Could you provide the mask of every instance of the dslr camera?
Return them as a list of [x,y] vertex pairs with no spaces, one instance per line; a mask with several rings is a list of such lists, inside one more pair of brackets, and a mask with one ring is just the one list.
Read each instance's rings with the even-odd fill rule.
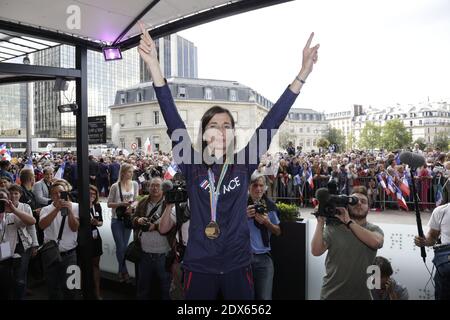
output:
[[140,228],[142,232],[146,232],[149,231],[150,226],[151,224],[150,220],[148,218],[144,217],[145,223],[141,225],[139,225],[139,229]]
[[318,211],[314,213],[317,216],[322,216],[328,218],[334,218],[337,213],[336,208],[341,207],[346,207],[349,205],[355,205],[358,203],[359,199],[355,196],[339,195],[337,191],[337,184],[335,180],[332,180],[328,183],[327,188],[319,188],[316,192],[316,198],[319,202],[319,206]]
[[258,214],[262,214],[262,215],[268,212],[268,210],[266,206],[260,203],[255,203],[254,206],[255,212]]

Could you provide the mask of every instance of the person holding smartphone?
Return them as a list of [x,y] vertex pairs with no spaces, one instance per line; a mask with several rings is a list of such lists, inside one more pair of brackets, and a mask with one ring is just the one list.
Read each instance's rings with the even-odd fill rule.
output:
[[[50,186],[49,193],[53,203],[41,209],[40,216],[39,227],[44,230],[44,244],[52,240],[57,242],[62,261],[58,262],[46,267],[44,271],[46,275],[49,299],[52,300],[60,300],[64,299],[71,300],[75,299],[75,290],[71,290],[67,288],[67,279],[70,274],[66,270],[71,266],[77,265],[77,259],[76,252],[79,222],[78,203],[72,203],[69,197],[68,183],[60,180]],[[58,238],[60,228],[62,228],[62,233],[60,241]]]

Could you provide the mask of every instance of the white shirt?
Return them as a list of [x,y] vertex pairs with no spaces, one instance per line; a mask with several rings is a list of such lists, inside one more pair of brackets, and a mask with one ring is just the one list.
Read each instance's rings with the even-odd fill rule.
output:
[[[70,228],[68,222],[69,217],[66,217],[64,226],[63,231],[62,237],[59,243],[59,248],[60,252],[68,251],[76,248],[77,244],[77,238],[78,232],[73,232]],[[52,222],[44,231],[44,243],[48,242],[51,240],[57,241],[58,236],[60,227],[62,220],[61,212],[58,212],[55,218]],[[50,214],[56,207],[52,204],[42,208],[40,214],[40,219],[42,219]],[[74,215],[77,220],[79,217],[79,208],[77,203],[72,203],[72,211]]]
[[10,249],[8,256],[2,251],[2,256],[0,257],[0,261],[13,257],[13,256],[17,243],[17,232],[18,228],[25,227],[25,225],[17,216],[12,213],[4,213],[2,218],[0,221],[0,243],[2,244],[9,243]]
[[428,224],[429,228],[440,231],[441,235],[441,240],[442,244],[450,244],[450,203],[442,205],[435,208]]
[[[23,227],[21,227],[18,231],[25,251],[29,249],[31,247],[37,247],[39,246],[37,237],[36,228],[34,224],[32,225],[27,225]],[[19,202],[17,209],[21,211],[26,213],[31,216],[33,216],[31,207],[28,204]]]

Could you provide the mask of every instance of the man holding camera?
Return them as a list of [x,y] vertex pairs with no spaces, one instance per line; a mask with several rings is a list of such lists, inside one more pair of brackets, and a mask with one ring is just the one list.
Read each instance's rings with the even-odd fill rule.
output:
[[252,263],[251,263],[254,281],[255,295],[255,300],[272,300],[272,288],[274,272],[273,262],[271,256],[270,238],[271,234],[280,235],[281,231],[279,225],[279,220],[276,212],[277,210],[276,205],[269,199],[264,194],[266,187],[266,180],[264,175],[258,174],[252,174],[249,192],[248,205],[247,210],[248,224],[250,231],[250,235],[252,251]]
[[10,194],[8,190],[4,189],[0,189],[0,300],[9,300],[13,298],[12,294],[14,288],[13,273],[14,263],[20,263],[20,256],[14,254],[18,240],[18,230],[23,227],[36,224],[33,216],[21,210],[13,204],[13,202],[9,200]]
[[152,288],[154,288],[154,281],[159,280],[159,283],[163,300],[170,300],[169,293],[171,281],[171,275],[166,266],[166,259],[171,249],[171,245],[167,235],[161,234],[159,230],[159,224],[162,216],[165,210],[172,211],[172,206],[165,206],[162,187],[162,179],[158,177],[151,178],[149,196],[145,197],[138,203],[133,221],[133,227],[139,231],[135,232],[140,240],[142,251],[142,256],[138,266],[137,289],[137,298],[141,300],[148,300],[152,298]]
[[57,243],[61,259],[53,263],[43,260],[46,276],[48,289],[49,299],[54,300],[71,300],[75,299],[75,291],[67,288],[68,269],[71,266],[77,265],[77,259],[76,252],[79,223],[79,219],[78,204],[70,202],[66,183],[58,182],[50,186],[49,193],[53,203],[41,209],[40,216],[39,226],[44,232],[44,244],[54,241]]
[[[371,300],[371,295],[367,283],[368,277],[367,268],[374,263],[377,251],[383,246],[384,236],[383,232],[379,227],[368,222],[366,218],[369,211],[367,189],[363,186],[358,186],[353,189],[353,196],[358,198],[357,205],[350,205],[346,208],[337,208],[336,223],[331,223],[332,219],[317,215],[317,224],[311,245],[311,251],[314,256],[320,256],[327,251],[326,264],[326,271],[321,292],[321,299],[342,300]],[[326,218],[328,221],[325,227]]]

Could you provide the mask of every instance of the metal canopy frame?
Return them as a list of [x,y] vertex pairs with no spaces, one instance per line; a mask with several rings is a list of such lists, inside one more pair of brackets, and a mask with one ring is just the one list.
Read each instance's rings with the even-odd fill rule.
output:
[[[75,69],[61,68],[0,62],[0,85],[13,83],[46,80],[52,80],[59,78],[76,81],[76,102],[78,106],[76,114],[78,184],[78,190],[89,190],[88,153],[88,112],[87,89],[87,50],[102,51],[104,44],[99,41],[92,41],[80,37],[8,21],[0,20],[0,34],[5,34],[11,37],[31,37],[37,39],[75,46]],[[185,17],[151,30],[150,33],[154,39],[188,28],[229,16],[293,0],[242,0]],[[79,263],[83,274],[82,292],[85,299],[95,299],[91,257],[92,245],[89,205],[89,192],[78,192],[80,225],[79,232],[80,241],[78,251],[80,259]],[[119,36],[115,42],[115,46],[125,50],[137,46],[140,40],[140,36],[135,36],[124,41],[120,42],[121,39],[135,23],[155,6],[161,0],[152,0],[149,4],[130,24]],[[19,56],[28,54],[22,52]]]

